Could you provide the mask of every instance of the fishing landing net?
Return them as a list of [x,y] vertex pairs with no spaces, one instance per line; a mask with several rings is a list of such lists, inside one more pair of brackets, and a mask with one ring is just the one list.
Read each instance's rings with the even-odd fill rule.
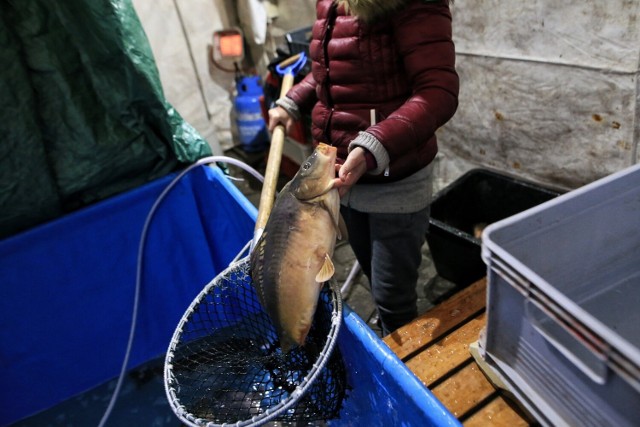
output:
[[178,417],[188,426],[259,425],[272,421],[300,425],[321,424],[337,417],[347,388],[345,367],[336,342],[342,318],[342,303],[339,289],[333,281],[326,283],[321,293],[314,321],[304,346],[294,348],[287,355],[282,352],[274,326],[258,300],[249,272],[249,261],[247,257],[233,263],[202,290],[182,318],[175,332],[165,359],[165,386],[169,403]]

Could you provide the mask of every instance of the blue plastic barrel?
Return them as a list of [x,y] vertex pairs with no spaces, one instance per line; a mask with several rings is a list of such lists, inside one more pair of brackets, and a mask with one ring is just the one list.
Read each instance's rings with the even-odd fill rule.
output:
[[237,96],[235,101],[236,117],[240,143],[243,149],[248,152],[256,152],[263,151],[267,146],[269,139],[266,124],[263,117],[260,102],[260,97],[263,96],[263,90],[258,76],[251,76],[238,79],[236,84],[237,88]]

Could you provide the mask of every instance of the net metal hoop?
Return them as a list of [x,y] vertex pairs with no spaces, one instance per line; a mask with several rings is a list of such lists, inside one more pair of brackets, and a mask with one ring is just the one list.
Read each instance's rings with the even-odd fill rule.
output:
[[342,299],[340,290],[335,281],[328,282],[330,286],[332,307],[331,318],[331,324],[326,342],[316,361],[303,379],[289,396],[275,405],[268,408],[260,414],[246,420],[240,420],[234,423],[226,423],[220,424],[192,414],[188,408],[180,402],[179,391],[179,383],[174,373],[173,368],[177,347],[181,340],[181,336],[192,315],[210,292],[234,272],[246,269],[249,264],[249,255],[239,260],[233,262],[222,272],[204,287],[185,312],[175,330],[165,357],[164,372],[164,383],[166,395],[171,408],[178,418],[189,427],[228,427],[233,426],[240,427],[261,425],[275,419],[293,407],[310,388],[327,364],[337,343],[337,339],[342,321]]

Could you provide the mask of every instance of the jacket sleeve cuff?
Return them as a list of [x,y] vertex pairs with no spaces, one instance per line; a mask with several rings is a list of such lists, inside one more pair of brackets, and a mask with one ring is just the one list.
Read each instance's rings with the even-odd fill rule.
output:
[[289,115],[296,120],[300,120],[301,114],[298,106],[292,99],[285,96],[279,99],[275,103],[276,105],[281,107],[286,110]]
[[371,152],[375,158],[376,162],[376,168],[367,172],[373,175],[377,175],[386,170],[390,162],[390,159],[387,151],[385,148],[376,137],[369,133],[360,131],[358,135],[349,145],[349,151],[350,151],[359,146]]

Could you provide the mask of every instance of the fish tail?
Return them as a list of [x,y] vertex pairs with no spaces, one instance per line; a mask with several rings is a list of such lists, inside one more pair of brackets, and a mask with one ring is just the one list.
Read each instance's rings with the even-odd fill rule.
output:
[[285,335],[280,338],[280,342],[282,350],[283,353],[286,354],[299,344],[294,341],[294,340]]

